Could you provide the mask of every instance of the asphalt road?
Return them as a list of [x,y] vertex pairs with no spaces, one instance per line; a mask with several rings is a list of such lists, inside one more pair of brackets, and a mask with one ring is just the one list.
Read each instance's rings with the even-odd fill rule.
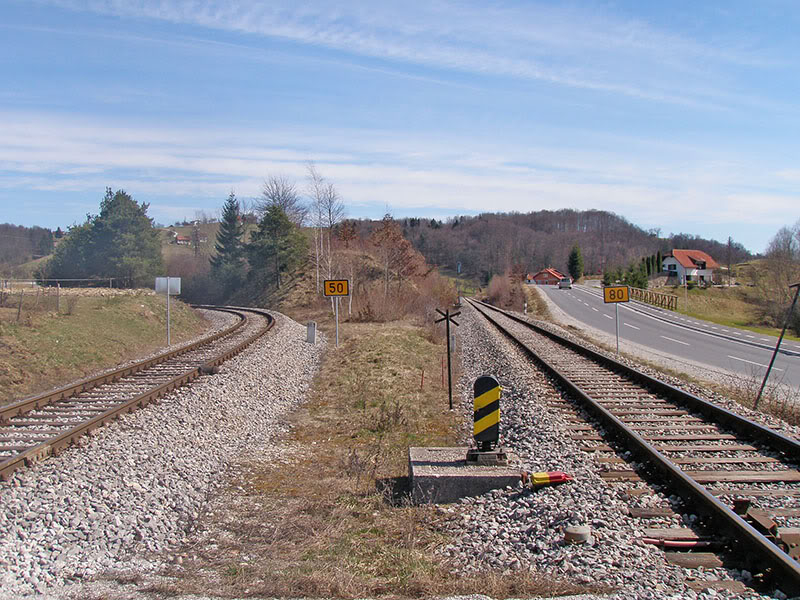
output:
[[[749,377],[763,378],[777,342],[777,337],[763,335],[686,317],[680,314],[632,301],[628,303],[619,303],[619,340],[627,340],[660,352],[678,356],[687,360]],[[577,285],[570,289],[560,289],[549,286],[540,287],[559,308],[574,319],[614,336],[616,328],[615,304],[604,304],[601,290]],[[770,375],[769,384],[780,383],[800,390],[800,343],[784,339]]]

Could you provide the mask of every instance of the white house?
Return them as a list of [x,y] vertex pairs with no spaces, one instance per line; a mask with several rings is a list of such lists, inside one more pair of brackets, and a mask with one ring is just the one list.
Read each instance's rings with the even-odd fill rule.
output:
[[679,284],[693,281],[699,284],[713,284],[713,279],[712,275],[713,269],[720,267],[707,253],[697,250],[687,250],[673,250],[671,254],[667,254],[662,261],[662,271],[666,272],[670,277],[676,277]]

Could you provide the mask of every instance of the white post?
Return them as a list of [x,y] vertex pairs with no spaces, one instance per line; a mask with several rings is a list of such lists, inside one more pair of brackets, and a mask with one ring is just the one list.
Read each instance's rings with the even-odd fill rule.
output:
[[170,327],[170,279],[171,278],[167,277],[167,346],[171,346]]
[[336,335],[336,348],[339,344],[339,296],[336,296],[335,301]]
[[618,309],[619,303],[615,303],[616,328],[616,352],[618,356],[619,354],[619,316]]

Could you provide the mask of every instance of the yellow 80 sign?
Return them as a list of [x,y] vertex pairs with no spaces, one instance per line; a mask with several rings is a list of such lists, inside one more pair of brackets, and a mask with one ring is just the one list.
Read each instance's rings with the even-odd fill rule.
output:
[[349,296],[349,280],[325,280],[323,287],[324,296]]
[[605,303],[628,302],[629,300],[629,286],[615,286],[613,287],[605,287],[603,290]]

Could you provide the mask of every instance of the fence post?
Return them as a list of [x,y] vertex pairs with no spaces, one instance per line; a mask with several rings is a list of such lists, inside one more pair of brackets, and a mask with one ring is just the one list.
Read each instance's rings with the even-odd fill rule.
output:
[[24,294],[24,289],[21,289],[20,294],[20,301],[18,307],[18,311],[17,315],[16,322],[19,323],[20,319],[22,305]]
[[60,314],[60,282],[57,282],[57,314]]

